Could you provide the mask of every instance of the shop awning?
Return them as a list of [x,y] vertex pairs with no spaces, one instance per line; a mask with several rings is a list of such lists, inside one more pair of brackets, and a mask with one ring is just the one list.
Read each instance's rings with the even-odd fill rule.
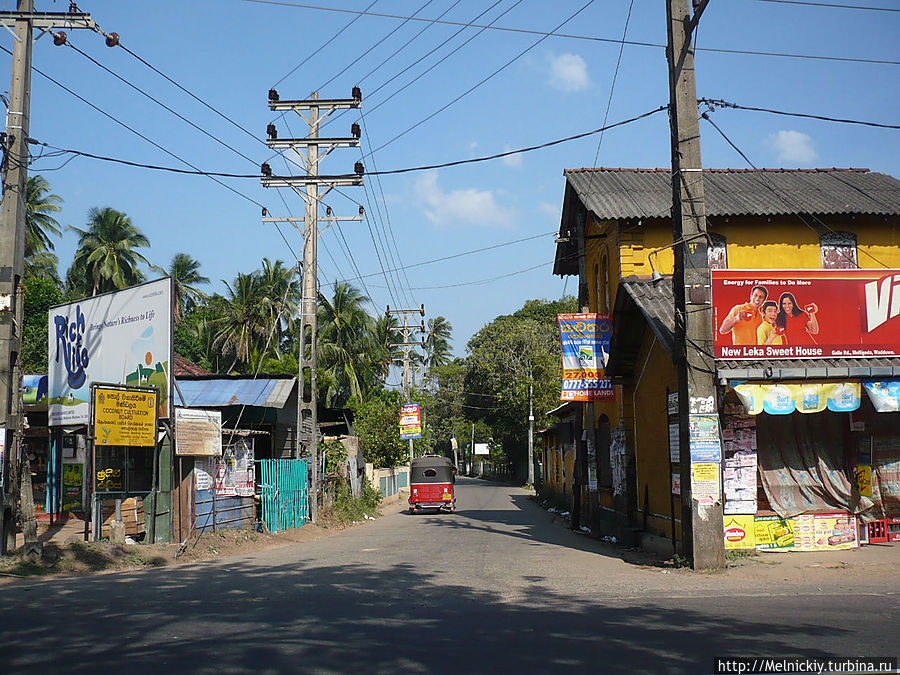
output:
[[786,415],[796,411],[802,413],[818,413],[827,409],[833,412],[849,412],[859,409],[864,391],[877,412],[897,412],[900,408],[900,380],[884,380],[856,382],[851,381],[822,383],[812,381],[790,384],[781,382],[742,384],[736,385],[734,389],[748,414],[756,415],[762,412],[775,415]]
[[733,381],[762,380],[855,379],[900,378],[900,358],[845,358],[841,359],[789,359],[762,361],[716,361],[717,376],[722,384],[727,385]]
[[256,379],[248,378],[228,378],[176,379],[179,388],[184,397],[184,402],[176,390],[174,398],[176,406],[195,407],[221,407],[243,405],[272,408],[282,408],[296,385],[296,378],[261,378]]

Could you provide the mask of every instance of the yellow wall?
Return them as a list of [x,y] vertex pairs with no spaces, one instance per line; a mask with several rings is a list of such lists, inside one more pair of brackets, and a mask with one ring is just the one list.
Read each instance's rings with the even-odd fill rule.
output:
[[[673,359],[653,337],[653,332],[647,329],[633,382],[626,387],[616,386],[616,401],[594,403],[595,420],[606,414],[613,429],[624,419],[628,447],[635,450],[638,509],[644,509],[644,484],[649,486],[649,511],[660,515],[648,517],[648,529],[662,536],[671,536],[669,495],[670,483],[665,406],[665,388],[678,389]],[[638,225],[596,220],[591,214],[587,231],[585,267],[588,278],[590,311],[612,311],[620,278],[631,275],[649,276],[652,271],[648,260],[650,252],[672,244],[671,222],[659,219]],[[727,266],[732,269],[821,268],[819,234],[796,217],[710,218],[709,230],[727,237]],[[871,217],[832,217],[823,220],[833,231],[852,232],[857,236],[859,266],[865,268],[900,268],[900,227],[895,218]],[[671,247],[653,255],[653,266],[662,274],[672,274],[674,260]],[[598,288],[596,271],[605,255],[608,262],[608,273]],[[601,488],[601,504],[612,507],[610,491]],[[608,284],[610,303],[609,309],[603,307],[606,288]],[[680,513],[680,505],[676,499],[676,518]],[[644,377],[637,383],[646,362]],[[571,467],[567,467],[567,478],[571,478]],[[566,494],[572,494],[570,483]]]
[[573,446],[559,444],[556,434],[552,431],[548,431],[543,436],[544,468],[544,479],[546,487],[561,497],[570,497],[572,493],[575,454]]

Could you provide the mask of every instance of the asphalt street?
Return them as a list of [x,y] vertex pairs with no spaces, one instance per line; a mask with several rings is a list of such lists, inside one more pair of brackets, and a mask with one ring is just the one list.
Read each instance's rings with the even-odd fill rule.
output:
[[377,521],[316,541],[208,563],[84,577],[17,582],[0,587],[0,673],[174,672],[209,673],[371,672],[386,673],[627,672],[711,673],[715,656],[897,656],[900,583],[897,574],[841,576],[841,572],[785,577],[765,565],[717,574],[672,571],[623,559],[622,549],[570,532],[517,488],[462,477],[457,484],[458,510],[455,514],[407,514],[394,505]]

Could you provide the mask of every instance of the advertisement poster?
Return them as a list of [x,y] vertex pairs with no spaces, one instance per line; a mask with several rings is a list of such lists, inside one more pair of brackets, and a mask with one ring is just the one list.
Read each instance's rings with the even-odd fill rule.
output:
[[734,388],[748,415],[756,415],[762,412],[774,415],[786,415],[796,411],[807,414],[830,410],[834,412],[850,412],[858,409],[861,403],[861,387],[859,382],[831,382],[833,383],[775,384],[741,384]]
[[94,391],[94,437],[96,445],[154,447],[156,443],[156,432],[157,392],[142,390],[130,390],[96,387]]
[[702,504],[712,504],[720,500],[720,482],[719,478],[720,464],[716,463],[693,463],[691,466],[691,497]]
[[84,469],[83,464],[63,464],[63,487],[62,510],[70,513],[83,511],[82,494],[83,496],[83,473]]
[[126,385],[156,385],[159,389],[159,418],[169,417],[169,391],[171,352],[171,278],[163,279],[51,308],[48,315],[48,413],[50,426],[88,424],[90,387],[93,382],[112,383]]
[[558,314],[561,346],[563,373],[561,401],[588,401],[615,400],[615,390],[611,381],[603,375],[608,360],[612,327],[610,314],[580,313],[578,314]]
[[401,405],[400,420],[400,439],[410,439],[421,438],[421,416],[420,405],[417,403],[410,403]]
[[873,381],[863,383],[864,388],[877,412],[895,412],[900,411],[900,380],[892,380],[888,381]]
[[782,519],[776,515],[771,516],[758,516],[754,518],[756,546],[757,550],[772,551],[789,551],[794,550],[794,519]]
[[755,524],[753,515],[725,515],[723,520],[724,528],[724,544],[725,550],[731,550],[752,549],[756,548]]
[[856,517],[845,513],[833,514],[806,514],[794,517],[794,549],[801,551],[819,551],[851,549],[859,547]]
[[254,463],[254,452],[252,439],[241,439],[225,450],[222,459],[216,462],[215,487],[216,496],[227,496],[250,497],[254,495],[255,472]]
[[718,415],[705,415],[691,414],[689,418],[690,452],[692,462],[721,462],[721,446],[718,419]]
[[777,270],[711,270],[715,358],[732,360],[805,359],[855,357],[900,357],[900,270],[870,269],[833,269]]
[[175,408],[175,443],[176,455],[185,456],[218,456],[222,454],[222,433],[221,412],[217,411],[182,408]]
[[670,461],[673,463],[680,463],[680,449],[679,424],[676,422],[668,424],[668,435],[669,443]]

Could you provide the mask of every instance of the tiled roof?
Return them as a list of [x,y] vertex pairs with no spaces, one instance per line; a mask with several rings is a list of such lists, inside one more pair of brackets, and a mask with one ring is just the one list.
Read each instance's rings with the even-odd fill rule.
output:
[[[756,215],[761,216],[804,214],[830,215],[843,214],[900,215],[900,182],[891,176],[862,169],[703,169],[707,216],[722,216]],[[672,204],[671,170],[662,169],[583,168],[564,170],[565,177],[586,207],[602,219],[635,219],[669,217]]]
[[[656,282],[647,277],[628,276],[621,280],[613,320],[613,332],[607,371],[611,376],[630,376],[640,345],[641,326],[634,324],[636,318],[649,325],[664,348],[671,354],[674,348],[674,298],[671,276]],[[717,360],[715,364],[718,380],[756,380],[896,377],[900,376],[900,358],[881,358],[780,359],[776,360],[743,361]]]
[[211,375],[212,373],[204,368],[194,363],[176,352],[173,355],[173,371],[175,376],[194,375]]

